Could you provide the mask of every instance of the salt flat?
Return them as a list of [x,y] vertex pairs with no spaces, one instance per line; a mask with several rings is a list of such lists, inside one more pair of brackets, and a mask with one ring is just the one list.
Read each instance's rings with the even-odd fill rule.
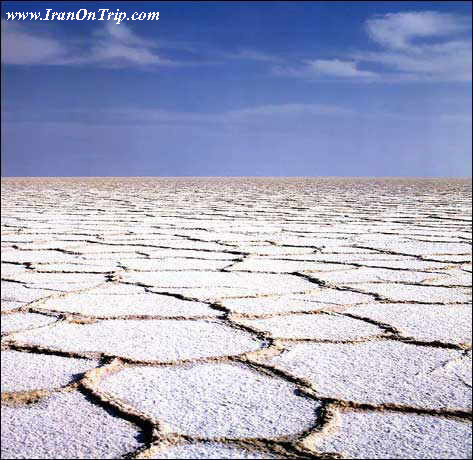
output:
[[87,178],[2,178],[2,458],[471,458],[472,333],[471,322],[471,180],[290,178]]

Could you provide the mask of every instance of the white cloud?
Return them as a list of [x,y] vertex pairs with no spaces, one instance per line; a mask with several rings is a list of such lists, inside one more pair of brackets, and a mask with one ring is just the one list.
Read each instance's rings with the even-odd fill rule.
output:
[[[472,43],[468,33],[471,28],[467,18],[456,15],[429,11],[425,12],[410,12],[391,14],[369,18],[364,25],[370,37],[381,51],[362,50],[340,58],[307,60],[297,67],[274,68],[273,72],[280,75],[319,79],[326,77],[337,79],[349,79],[368,82],[377,81],[387,82],[432,81],[445,81],[462,82],[471,80],[472,70]],[[359,68],[360,65],[369,66],[376,65],[376,72]]]
[[246,49],[242,49],[237,52],[233,53],[223,53],[223,56],[230,59],[237,59],[254,61],[269,62],[279,62],[282,60],[279,57],[265,53],[256,50]]
[[222,124],[247,123],[253,123],[259,120],[276,119],[285,119],[297,116],[327,116],[332,115],[337,116],[352,115],[357,113],[351,109],[339,106],[316,104],[284,104],[264,105],[213,113],[185,112],[174,112],[157,109],[118,109],[102,111],[94,114],[97,118],[107,122],[146,123],[218,123]]
[[249,120],[259,118],[264,118],[270,116],[283,116],[306,115],[310,116],[341,115],[351,115],[355,112],[348,108],[337,106],[314,104],[279,104],[277,105],[267,105],[229,111],[224,114],[224,119],[231,121]]
[[440,13],[432,11],[425,11],[423,12],[408,12],[389,14],[374,17],[367,20],[365,26],[369,34],[373,40],[389,48],[402,49],[410,46],[412,39],[426,37],[436,37],[447,36],[456,33],[468,31],[468,22],[465,18],[451,14]]
[[23,27],[18,24],[2,20],[1,23],[1,36],[2,34],[1,46],[2,62],[8,64],[26,65],[31,64],[47,64],[62,58],[67,55],[67,49],[59,42],[52,38],[37,36],[26,31]]
[[[455,42],[450,42],[438,45],[430,45],[417,47],[399,52],[390,51],[384,52],[355,53],[354,57],[361,60],[373,62],[381,64],[390,70],[396,72],[391,75],[395,80],[421,80],[444,81],[470,81],[472,72],[472,47],[471,42],[465,41],[459,41]],[[386,79],[390,76],[385,75]]]
[[111,39],[117,42],[124,43],[131,45],[149,47],[157,47],[152,41],[146,40],[142,38],[137,36],[129,27],[124,24],[120,28],[120,24],[118,24],[113,21],[107,21],[105,24],[105,28],[98,31],[96,35],[104,37],[104,39],[109,40]]
[[108,66],[146,65],[161,64],[168,62],[163,60],[153,52],[155,45],[137,36],[124,24],[119,24],[109,21],[101,31],[99,41],[93,45],[89,54],[85,57],[85,61],[101,63]]
[[139,124],[212,124],[231,125],[248,123],[252,124],[259,121],[275,120],[287,120],[295,117],[340,116],[353,115],[357,113],[352,109],[340,106],[317,104],[278,104],[257,106],[211,113],[193,112],[176,112],[158,109],[122,108],[96,110],[73,109],[61,110],[44,110],[32,113],[32,111],[4,110],[3,115],[7,122],[23,122],[27,121],[38,122],[62,122],[69,123],[73,122],[99,124]]
[[429,11],[431,12],[408,12],[375,17],[366,21],[366,27],[371,37],[379,44],[385,47],[385,51],[356,53],[354,57],[363,61],[369,61],[382,64],[388,69],[399,73],[393,77],[398,80],[467,81],[471,80],[472,66],[472,46],[471,39],[465,35],[471,27],[465,17]]
[[273,71],[276,75],[302,77],[310,79],[314,78],[319,79],[325,77],[335,79],[357,79],[371,81],[378,78],[378,75],[374,72],[359,69],[357,61],[351,60],[341,60],[336,58],[334,59],[324,59],[306,60],[303,64],[298,67],[275,67]]
[[[315,57],[288,64],[288,60],[252,49],[241,49],[234,53],[210,52],[213,57],[274,63],[273,74],[320,80],[350,80],[366,82],[439,81],[465,82],[471,80],[472,68],[472,43],[468,32],[472,29],[467,17],[431,11],[418,12],[411,11],[371,17],[365,21],[364,27],[375,48],[327,57]],[[188,44],[155,41],[138,36],[124,23],[118,24],[109,20],[88,39],[78,43],[71,39],[61,40],[38,32],[40,26],[33,30],[24,24],[2,20],[2,62],[7,64],[24,65],[92,65],[106,67],[119,67],[152,68],[165,65],[183,65],[184,63],[165,59],[157,49],[163,47],[168,48],[191,49]],[[204,60],[188,61],[189,64],[203,65]],[[202,55],[203,46],[193,52]]]
[[90,56],[85,59],[88,61],[93,61],[105,63],[109,65],[119,65],[136,64],[140,65],[153,64],[157,64],[161,62],[160,58],[148,50],[143,48],[137,48],[124,45],[117,43],[108,43],[103,46],[94,47],[93,52]]
[[171,64],[171,62],[160,57],[153,50],[157,45],[136,35],[124,24],[118,24],[110,21],[106,22],[104,27],[97,32],[91,46],[81,49],[66,42],[62,42],[55,38],[46,38],[27,31],[24,25],[16,24],[2,20],[2,62],[6,64],[27,65],[72,65],[93,64],[108,67],[112,66],[116,67],[141,66]]
[[357,63],[352,61],[344,61],[337,59],[325,60],[317,59],[319,60],[308,61],[307,63],[311,72],[318,75],[326,76],[358,78],[359,77],[363,78],[370,77],[376,77],[375,73],[368,71],[359,70],[357,67]]

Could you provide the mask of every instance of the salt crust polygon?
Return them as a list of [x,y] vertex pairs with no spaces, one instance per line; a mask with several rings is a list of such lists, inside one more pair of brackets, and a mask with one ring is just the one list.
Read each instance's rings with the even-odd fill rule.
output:
[[77,392],[72,393],[57,393],[33,405],[14,407],[3,406],[1,411],[2,427],[1,433],[2,457],[20,459],[54,459],[58,458],[79,459],[89,459],[118,458],[143,446],[140,441],[140,431],[136,426],[129,422],[111,415],[101,407],[90,402],[87,397]]
[[49,299],[38,307],[42,309],[47,309],[64,312],[74,313],[99,317],[111,317],[133,315],[142,315],[172,317],[183,316],[187,317],[200,316],[215,316],[221,313],[208,307],[206,304],[202,303],[182,300],[174,297],[150,293],[122,295],[98,294],[90,294],[88,291],[83,293],[73,294],[64,297]]
[[277,316],[272,318],[262,319],[240,319],[239,322],[245,325],[264,331],[271,333],[273,337],[278,338],[289,339],[293,338],[298,339],[339,340],[354,340],[362,338],[382,334],[384,331],[377,326],[366,322],[335,314],[295,314],[288,316]]
[[19,312],[14,312],[16,313],[4,314],[1,318],[1,332],[2,334],[34,328],[48,325],[57,321],[57,318],[53,316],[48,316],[40,314]]
[[18,342],[78,353],[95,352],[141,361],[171,362],[179,360],[236,355],[261,348],[263,343],[247,332],[231,328],[217,321],[129,320],[106,320],[91,324],[79,324],[61,323],[51,328],[35,330],[14,334],[11,337]]
[[436,341],[462,343],[472,343],[472,332],[471,328],[472,314],[471,305],[466,304],[454,305],[428,305],[399,303],[401,304],[381,304],[361,305],[346,309],[345,312],[391,325],[399,329],[402,334],[423,341]]
[[99,386],[101,390],[112,393],[146,414],[165,421],[173,431],[185,434],[209,438],[226,437],[234,438],[243,437],[264,437],[269,438],[300,433],[314,425],[317,419],[317,410],[320,406],[318,402],[297,394],[295,385],[282,379],[261,374],[237,364],[217,363],[208,363],[177,367],[138,367],[128,368],[103,380]]
[[302,344],[292,345],[290,350],[269,361],[277,367],[289,371],[297,376],[308,379],[314,386],[319,395],[361,403],[382,404],[386,403],[423,408],[441,409],[454,408],[471,409],[471,390],[445,363],[461,359],[462,351],[401,343],[397,341],[380,340],[371,342],[352,344]]
[[262,459],[287,458],[266,452],[259,452],[254,450],[250,450],[228,444],[213,442],[197,442],[195,443],[188,443],[170,447],[153,454],[149,459],[174,459],[178,458],[183,459]]
[[471,422],[424,415],[395,413],[396,412],[354,412],[348,411],[340,414],[340,427],[331,434],[320,440],[315,447],[319,452],[331,452],[342,454],[347,458],[360,459],[386,459],[401,458],[424,459],[469,459],[472,455],[472,433]]
[[24,391],[28,391],[40,389],[51,389],[65,386],[78,378],[85,372],[99,365],[97,360],[83,359],[45,354],[22,352],[11,350],[6,350],[1,352],[1,360],[2,392]]

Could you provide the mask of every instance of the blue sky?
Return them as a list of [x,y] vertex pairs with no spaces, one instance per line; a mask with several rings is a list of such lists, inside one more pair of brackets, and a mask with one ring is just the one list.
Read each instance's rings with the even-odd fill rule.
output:
[[[108,2],[100,3],[76,2],[2,2],[2,176],[411,176],[434,177],[471,176],[472,141],[471,130],[471,2]],[[26,12],[74,12],[84,8],[100,17],[100,8],[126,13],[130,19],[117,24],[116,20],[7,20],[7,13]],[[159,20],[131,21],[133,12],[159,12]]]

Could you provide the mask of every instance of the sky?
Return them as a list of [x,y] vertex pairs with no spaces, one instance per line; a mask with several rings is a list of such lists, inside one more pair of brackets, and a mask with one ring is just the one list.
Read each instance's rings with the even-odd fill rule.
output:
[[[2,2],[2,95],[1,150],[2,176],[347,176],[471,177],[472,149],[472,78],[471,2],[115,2],[6,2]],[[41,14],[34,19],[17,16],[24,12]],[[80,19],[85,13],[95,13],[95,20]],[[160,12],[154,19],[147,14]],[[132,20],[142,14],[143,20]]]

